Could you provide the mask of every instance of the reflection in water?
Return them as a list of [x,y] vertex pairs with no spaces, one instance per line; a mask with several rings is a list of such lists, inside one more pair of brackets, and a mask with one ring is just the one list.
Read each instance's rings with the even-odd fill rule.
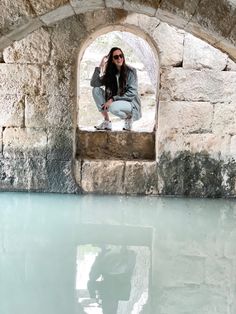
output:
[[[134,314],[143,313],[142,310],[148,299],[149,283],[151,260],[150,250],[148,246],[143,246],[144,238],[141,242],[141,247],[138,238],[143,234],[147,241],[152,237],[145,236],[151,229],[127,227],[121,226],[115,226],[116,232],[110,233],[108,239],[103,236],[108,234],[109,226],[103,225],[99,227],[94,225],[83,225],[81,237],[86,242],[86,233],[88,238],[88,243],[91,239],[91,233],[87,231],[91,229],[94,239],[94,233],[98,241],[104,241],[99,244],[80,245],[78,248],[77,259],[77,279],[76,286],[78,293],[79,308],[81,313],[106,314]],[[113,245],[115,241],[117,245]],[[128,246],[127,243],[132,244]]]
[[[77,195],[33,194],[25,193],[0,193],[0,314],[103,314],[104,297],[111,293],[110,300],[118,301],[116,314],[198,314],[202,313],[213,314],[236,314],[236,200],[219,200],[141,197]],[[123,274],[125,272],[124,289],[118,284],[101,289],[106,277]],[[90,297],[88,286],[88,281],[92,281],[92,289]],[[102,263],[97,262],[101,257]]]

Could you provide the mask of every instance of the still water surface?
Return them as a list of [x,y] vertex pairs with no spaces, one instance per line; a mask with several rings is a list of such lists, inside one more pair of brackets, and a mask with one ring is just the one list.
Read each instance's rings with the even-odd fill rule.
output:
[[0,193],[0,314],[77,314],[81,313],[102,314],[182,314],[186,313],[225,314],[236,314],[236,203],[232,200],[182,199],[170,198],[79,195],[71,195],[12,193]]

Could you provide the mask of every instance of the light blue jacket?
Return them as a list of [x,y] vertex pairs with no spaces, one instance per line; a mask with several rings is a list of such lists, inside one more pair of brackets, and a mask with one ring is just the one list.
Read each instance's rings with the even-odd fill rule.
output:
[[[132,113],[133,119],[134,121],[140,119],[142,115],[141,108],[141,103],[140,99],[138,95],[138,86],[137,73],[136,69],[129,66],[127,73],[127,79],[124,96],[123,94],[122,96],[117,95],[113,96],[114,101],[118,100],[122,100],[126,101],[131,102],[132,106]],[[96,67],[91,80],[89,84],[93,87],[99,87],[103,85],[102,81],[102,77],[100,77],[100,68]]]

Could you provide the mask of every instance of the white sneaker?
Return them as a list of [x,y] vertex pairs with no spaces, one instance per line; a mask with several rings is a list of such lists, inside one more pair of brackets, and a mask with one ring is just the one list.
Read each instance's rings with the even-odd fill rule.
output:
[[104,120],[102,123],[97,126],[95,126],[95,129],[98,130],[112,130],[112,125],[111,121]]
[[133,124],[132,118],[129,118],[125,119],[123,130],[130,131],[132,128],[132,122]]

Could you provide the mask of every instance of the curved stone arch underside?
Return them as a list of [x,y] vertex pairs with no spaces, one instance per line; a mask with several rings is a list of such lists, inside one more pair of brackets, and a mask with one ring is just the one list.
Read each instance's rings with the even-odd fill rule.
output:
[[89,1],[85,0],[62,0],[58,1],[52,0],[20,0],[16,2],[10,2],[6,1],[0,4],[1,13],[0,28],[0,50],[2,50],[14,42],[23,38],[30,33],[44,25],[50,25],[67,17],[92,11],[109,8],[121,9],[129,12],[140,13],[150,16],[155,16],[161,20],[186,31],[206,41],[215,47],[227,53],[232,59],[236,60],[236,0],[183,0],[179,1],[171,0],[93,0]]

